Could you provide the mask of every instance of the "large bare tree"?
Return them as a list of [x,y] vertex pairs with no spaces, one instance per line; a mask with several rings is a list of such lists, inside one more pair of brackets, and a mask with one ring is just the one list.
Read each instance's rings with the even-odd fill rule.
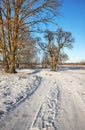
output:
[[73,46],[74,38],[73,38],[71,33],[63,30],[64,29],[60,28],[55,32],[51,32],[53,31],[46,30],[45,35],[46,42],[45,43],[41,42],[41,41],[38,37],[38,43],[41,48],[50,56],[50,60],[51,70],[54,71],[56,70],[56,67],[61,60],[64,61],[62,60],[67,60],[68,58],[67,54],[64,53],[64,48],[66,48],[71,49]]
[[41,22],[42,26],[44,25],[42,23],[54,22],[53,21],[52,19],[58,15],[59,15],[58,8],[60,5],[60,4],[59,0],[0,0],[0,48],[3,59],[3,65],[5,72],[9,72],[13,73],[17,72],[15,70],[15,57],[16,51],[18,47],[18,43],[23,42],[22,34],[35,31],[39,31],[38,26],[39,24],[39,27]]

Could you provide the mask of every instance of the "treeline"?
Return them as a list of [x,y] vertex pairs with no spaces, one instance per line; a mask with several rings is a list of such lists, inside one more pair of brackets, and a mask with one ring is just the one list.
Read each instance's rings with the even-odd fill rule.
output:
[[61,63],[58,65],[76,65],[74,66],[79,65],[85,65],[85,62],[81,62],[77,63]]

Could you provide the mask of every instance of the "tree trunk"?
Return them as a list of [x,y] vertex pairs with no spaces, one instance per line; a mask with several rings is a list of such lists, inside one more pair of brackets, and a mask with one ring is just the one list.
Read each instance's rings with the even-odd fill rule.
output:
[[51,71],[55,71],[55,63],[54,65],[55,61],[54,63],[54,57],[51,57]]
[[51,57],[51,71],[56,71],[56,68],[58,61],[57,62],[55,57]]
[[6,50],[5,37],[4,26],[2,16],[1,9],[0,12],[0,22],[1,36],[1,40],[0,38],[1,42],[0,44],[2,44],[2,49],[1,47],[2,51],[3,63],[3,67],[5,72],[9,72],[8,71],[9,68],[6,54]]
[[5,72],[7,73],[9,69],[8,63],[5,50],[4,49],[2,53],[3,59],[3,67]]
[[53,71],[53,57],[51,57],[51,66],[50,64],[51,67],[51,71]]
[[11,73],[16,73],[15,66],[15,51],[12,51],[10,54],[10,58],[9,56],[10,60],[9,71]]

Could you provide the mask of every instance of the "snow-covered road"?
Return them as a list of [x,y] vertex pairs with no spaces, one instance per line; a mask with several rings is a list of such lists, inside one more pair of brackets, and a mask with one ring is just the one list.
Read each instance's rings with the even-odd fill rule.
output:
[[[50,96],[51,97],[49,94],[51,91],[52,90],[57,87],[59,92],[55,91],[57,93],[57,99],[58,97],[58,96],[62,97],[58,99],[56,100],[59,100],[59,106],[54,110],[57,110],[57,112],[53,112],[56,114],[54,119],[53,117],[52,119],[56,120],[51,122],[53,123],[52,125],[54,126],[54,122],[56,123],[56,127],[55,127],[52,129],[52,127],[48,127],[44,128],[42,124],[42,130],[81,130],[85,130],[85,70],[67,70],[55,72],[51,72],[48,70],[37,70],[30,72],[29,71],[29,75],[37,76],[41,78],[41,82],[40,84],[34,93],[26,99],[20,104],[12,111],[9,112],[6,116],[0,123],[0,130],[30,130],[30,127],[36,127],[34,126],[33,126],[36,119],[36,123],[39,122],[38,117],[38,113],[41,109],[42,112],[43,110],[42,104],[46,103],[46,96],[48,97]],[[55,103],[52,108],[52,102],[55,100],[53,99],[52,99],[50,104],[47,105],[49,105],[49,109],[48,110],[50,115],[50,110],[54,109]],[[44,110],[43,114],[47,114]],[[39,128],[40,128],[37,124],[35,125]],[[53,93],[51,94],[55,95]],[[56,95],[54,96],[55,98],[56,96]],[[49,124],[49,119],[48,122]],[[41,108],[42,106],[42,110]]]
[[85,130],[85,70],[68,70],[70,71],[60,72],[57,76],[57,80],[58,78],[62,85],[62,94],[61,107],[58,113],[57,120],[56,118],[57,122],[57,126],[58,130]]

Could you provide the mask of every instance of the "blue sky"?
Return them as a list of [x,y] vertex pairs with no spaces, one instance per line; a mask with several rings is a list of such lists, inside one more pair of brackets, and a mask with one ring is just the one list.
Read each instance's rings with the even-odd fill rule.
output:
[[57,22],[61,28],[62,27],[65,31],[69,31],[73,34],[72,35],[75,39],[75,43],[73,45],[73,49],[71,50],[65,50],[69,56],[69,61],[67,62],[79,62],[84,60],[85,62],[85,0],[63,0],[63,3],[59,10],[62,16],[61,16],[57,18]]

